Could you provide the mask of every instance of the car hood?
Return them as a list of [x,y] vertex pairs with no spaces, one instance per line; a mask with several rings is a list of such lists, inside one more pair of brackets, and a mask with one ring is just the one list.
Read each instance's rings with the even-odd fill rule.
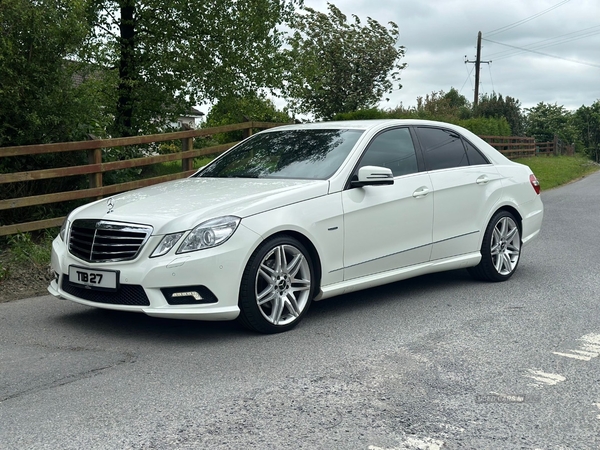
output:
[[[188,178],[181,180],[163,183],[125,193],[115,195],[78,208],[68,217],[72,221],[78,219],[97,219],[151,225],[154,229],[153,234],[158,235],[187,230],[192,228],[206,220],[227,215],[234,215],[242,218],[327,194],[329,185],[328,181],[318,180],[243,179],[239,178]],[[112,211],[108,201],[112,200]]]

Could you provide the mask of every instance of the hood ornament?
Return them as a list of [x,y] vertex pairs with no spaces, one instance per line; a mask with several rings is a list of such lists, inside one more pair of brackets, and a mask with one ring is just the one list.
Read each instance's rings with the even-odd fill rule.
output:
[[108,208],[107,213],[107,214],[111,214],[109,213],[113,212],[114,206],[114,200],[111,196],[111,198],[107,199],[106,203]]

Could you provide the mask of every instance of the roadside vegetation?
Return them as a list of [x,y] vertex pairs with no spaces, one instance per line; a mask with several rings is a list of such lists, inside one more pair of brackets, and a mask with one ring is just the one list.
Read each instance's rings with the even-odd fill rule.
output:
[[0,263],[0,302],[46,294],[47,286],[51,279],[50,266],[51,242],[59,230],[55,228],[38,233],[26,233],[0,238]]

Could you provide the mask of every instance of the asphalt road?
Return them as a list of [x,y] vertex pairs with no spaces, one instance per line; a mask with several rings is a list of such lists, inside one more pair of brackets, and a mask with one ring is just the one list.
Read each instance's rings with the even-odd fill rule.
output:
[[428,276],[314,303],[303,323],[293,331],[273,336],[250,334],[233,323],[208,323],[160,320],[144,316],[91,309],[47,296],[0,304],[0,449],[393,449],[600,449],[600,177],[599,173],[567,186],[543,193],[546,214],[541,238],[525,248],[518,272],[507,283],[493,284],[472,281],[465,270]]

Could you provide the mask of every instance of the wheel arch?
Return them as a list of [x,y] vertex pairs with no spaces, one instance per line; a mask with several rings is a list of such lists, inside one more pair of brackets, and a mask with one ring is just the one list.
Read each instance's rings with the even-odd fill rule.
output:
[[511,205],[503,205],[494,212],[491,217],[492,217],[497,213],[500,211],[506,211],[510,213],[514,216],[517,221],[517,224],[522,238],[523,226],[523,219],[521,215],[517,209]]

